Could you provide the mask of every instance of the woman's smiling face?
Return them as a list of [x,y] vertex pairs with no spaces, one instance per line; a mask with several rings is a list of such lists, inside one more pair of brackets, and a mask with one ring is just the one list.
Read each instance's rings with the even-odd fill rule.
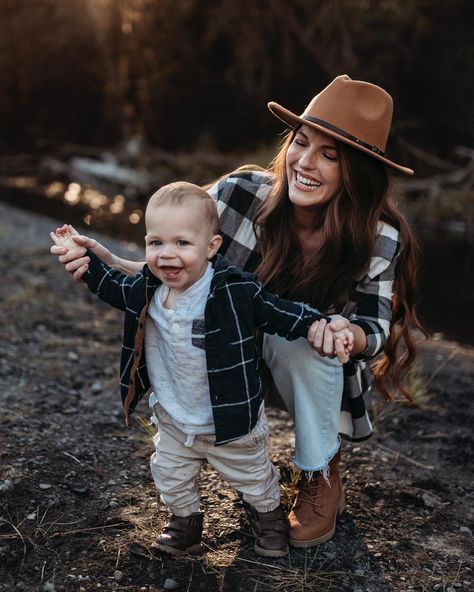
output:
[[319,207],[324,205],[332,199],[340,188],[342,180],[342,172],[336,149],[335,139],[307,125],[302,125],[296,132],[286,154],[286,169],[288,184],[288,196],[293,205],[300,207]]

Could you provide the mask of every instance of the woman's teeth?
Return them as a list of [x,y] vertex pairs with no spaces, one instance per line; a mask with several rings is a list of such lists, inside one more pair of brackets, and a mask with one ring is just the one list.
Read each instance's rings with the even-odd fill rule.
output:
[[312,180],[301,175],[300,173],[296,172],[296,181],[301,184],[307,187],[320,187],[322,184],[318,182]]

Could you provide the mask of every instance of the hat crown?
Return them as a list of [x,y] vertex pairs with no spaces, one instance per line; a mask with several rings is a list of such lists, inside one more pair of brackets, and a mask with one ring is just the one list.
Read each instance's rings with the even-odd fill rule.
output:
[[352,80],[348,75],[342,75],[337,77],[310,102],[301,117],[309,116],[321,120],[358,139],[385,152],[388,137],[390,129],[393,111],[393,102],[391,96],[384,90],[378,86],[362,81]]

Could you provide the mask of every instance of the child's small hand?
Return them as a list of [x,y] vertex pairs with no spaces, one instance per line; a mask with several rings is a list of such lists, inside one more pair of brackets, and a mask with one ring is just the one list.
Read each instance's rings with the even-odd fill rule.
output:
[[50,236],[56,246],[61,247],[69,251],[75,249],[79,246],[73,241],[73,236],[79,236],[72,226],[64,224],[61,228],[57,228],[55,232],[51,232]]
[[75,281],[80,282],[82,277],[87,270],[90,259],[86,254],[86,250],[101,247],[103,251],[108,251],[93,239],[81,235],[70,225],[65,224],[61,228],[57,228],[55,232],[51,232],[50,236],[54,244],[51,246],[50,251],[53,255],[57,255],[60,262],[64,264],[67,271],[73,274]]
[[336,355],[340,362],[344,364],[349,361],[349,356],[353,349],[354,345],[354,335],[349,327],[338,329],[340,325],[340,321],[335,321],[330,323],[329,327],[333,331],[334,347]]
[[345,363],[349,360],[349,356],[354,346],[354,336],[350,328],[349,320],[339,315],[331,315],[331,323],[327,323],[324,319],[320,321],[315,321],[308,331],[308,340],[312,348],[322,356],[326,356],[332,358],[337,357],[341,363]]

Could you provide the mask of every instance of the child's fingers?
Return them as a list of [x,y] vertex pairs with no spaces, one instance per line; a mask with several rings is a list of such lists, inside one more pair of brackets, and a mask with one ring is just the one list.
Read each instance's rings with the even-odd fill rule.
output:
[[336,338],[334,344],[335,352],[338,359],[342,364],[345,364],[349,359],[349,355],[345,348],[344,344],[342,340],[338,338]]

